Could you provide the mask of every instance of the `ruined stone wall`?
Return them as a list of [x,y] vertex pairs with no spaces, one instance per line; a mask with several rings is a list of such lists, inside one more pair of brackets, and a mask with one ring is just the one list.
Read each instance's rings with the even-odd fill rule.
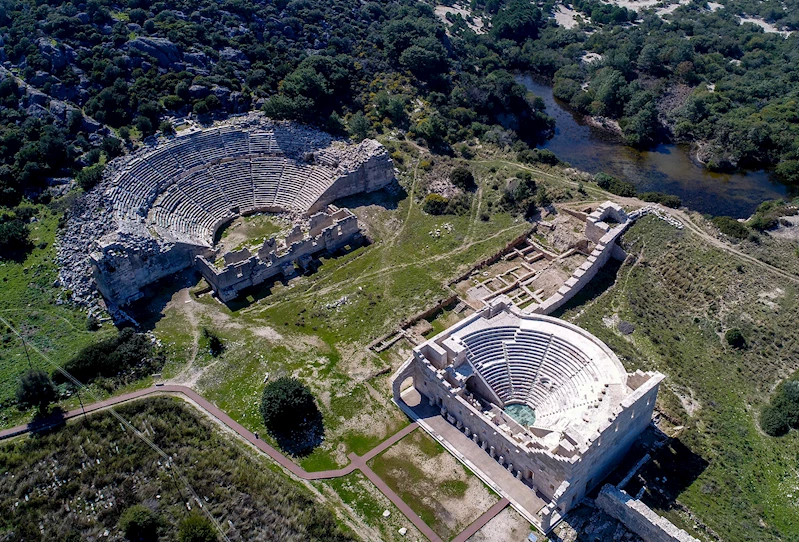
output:
[[295,263],[303,264],[314,255],[323,251],[334,252],[349,244],[359,241],[361,236],[356,217],[346,209],[339,209],[326,213],[317,213],[310,218],[308,235],[304,235],[299,227],[295,227],[284,240],[284,244],[280,248],[274,238],[267,239],[257,254],[253,255],[246,249],[226,254],[224,268],[219,269],[203,256],[197,256],[196,263],[197,268],[222,301],[229,301],[236,298],[240,291],[248,287],[257,285],[279,274],[288,275],[294,273]]
[[[622,261],[627,255],[616,242],[632,223],[630,219],[621,207],[610,202],[606,202],[595,211],[589,215],[586,221],[586,236],[597,244],[587,259],[573,274],[558,291],[540,304],[533,304],[526,308],[523,312],[548,315],[561,307],[571,299],[594,278],[611,257]],[[614,226],[604,222],[609,217],[619,224]]]
[[105,298],[120,305],[124,305],[142,297],[141,289],[147,285],[165,277],[191,267],[197,255],[207,255],[210,251],[205,247],[180,243],[165,245],[160,244],[154,239],[125,234],[117,237],[113,242],[98,242],[98,250],[90,255],[95,283]]
[[343,162],[339,164],[339,168],[342,172],[341,176],[337,178],[319,198],[308,212],[320,211],[338,199],[361,193],[369,193],[384,188],[393,182],[394,178],[393,164],[387,151],[376,140],[365,140],[355,149],[359,156],[371,156],[365,161],[359,162],[357,169],[354,163],[350,164]]
[[699,541],[661,516],[658,515],[642,502],[632,497],[625,492],[609,484],[603,487],[596,500],[596,504],[604,511],[621,522],[629,529],[648,542],[699,542]]

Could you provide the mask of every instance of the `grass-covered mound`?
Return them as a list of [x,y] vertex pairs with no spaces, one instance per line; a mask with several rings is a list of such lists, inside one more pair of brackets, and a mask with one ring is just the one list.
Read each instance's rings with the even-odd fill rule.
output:
[[[146,506],[157,518],[157,530],[161,540],[177,540],[179,532],[187,530],[183,522],[199,509],[185,487],[166,465],[166,461],[108,413],[98,413],[52,433],[32,438],[24,438],[0,445],[0,469],[3,479],[0,495],[0,537],[10,540],[48,541],[69,539],[82,540],[99,539],[107,529],[112,539],[119,540],[135,514],[121,522],[123,512],[138,504]],[[347,541],[353,539],[340,530],[332,513],[314,499],[311,493],[274,470],[274,466],[228,436],[223,436],[206,420],[178,399],[161,397],[119,407],[116,410],[170,456],[170,463],[180,469],[203,503],[231,539],[290,541]]]

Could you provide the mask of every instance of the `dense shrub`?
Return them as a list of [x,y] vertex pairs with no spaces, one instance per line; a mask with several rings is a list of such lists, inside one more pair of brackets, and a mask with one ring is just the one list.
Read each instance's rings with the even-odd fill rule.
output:
[[453,185],[463,190],[470,190],[476,186],[474,177],[471,171],[467,168],[463,166],[457,166],[450,174],[450,180]]
[[724,234],[737,239],[746,239],[749,234],[749,229],[743,224],[731,217],[725,216],[712,217],[711,222]]
[[644,201],[656,203],[672,208],[679,208],[681,205],[681,200],[678,196],[657,192],[645,192],[638,195],[638,197]]
[[266,385],[262,393],[260,409],[267,430],[278,440],[278,444],[286,451],[300,454],[305,453],[320,443],[323,434],[322,415],[310,390],[301,382],[295,378],[289,377],[281,377]]
[[178,542],[216,542],[217,538],[216,531],[211,521],[204,516],[197,513],[192,513],[180,522],[178,533]]
[[535,163],[541,163],[551,165],[556,165],[560,162],[556,155],[553,152],[546,149],[524,149],[517,152],[517,160],[521,162],[530,164]]
[[77,173],[76,177],[76,181],[81,188],[85,191],[89,191],[101,181],[102,179],[104,169],[104,165],[98,163],[84,168]]
[[599,187],[611,193],[624,197],[636,197],[636,188],[632,183],[618,179],[612,176],[602,172],[599,172],[594,177],[595,181]]
[[210,354],[214,357],[217,357],[223,353],[225,349],[224,343],[222,341],[220,337],[213,332],[208,330],[207,328],[203,328],[203,336],[208,342],[208,346]]
[[158,520],[157,516],[148,508],[142,505],[134,505],[125,510],[120,517],[119,526],[127,540],[131,542],[151,542],[157,540]]
[[423,202],[422,207],[423,211],[432,215],[441,215],[447,212],[449,203],[449,199],[435,193],[431,193],[426,196]]
[[[64,369],[80,381],[85,382],[91,381],[100,377],[114,378],[120,383],[140,378],[157,371],[163,366],[165,360],[162,354],[156,352],[149,337],[135,332],[130,328],[125,328],[116,336],[86,347],[75,356],[64,364]],[[55,376],[56,382],[66,382],[67,378],[57,372]]]
[[32,244],[29,237],[30,233],[27,224],[14,213],[0,213],[0,259],[11,259],[18,260],[23,258],[32,248]]
[[536,207],[537,196],[539,188],[531,174],[525,171],[519,174],[518,178],[510,181],[506,187],[500,200],[500,206],[507,211],[521,213],[526,217],[530,217],[535,213]]
[[764,406],[761,411],[760,422],[761,428],[768,434],[772,436],[780,436],[788,432],[791,428],[795,429],[799,428],[799,381],[792,380],[781,383],[777,388],[771,399],[770,403]]
[[746,342],[745,338],[740,330],[736,328],[730,328],[725,334],[725,339],[727,344],[737,349],[742,349],[746,347]]
[[30,369],[21,376],[16,392],[16,398],[18,405],[24,408],[35,407],[42,411],[57,399],[57,391],[51,379],[48,374],[40,370]]

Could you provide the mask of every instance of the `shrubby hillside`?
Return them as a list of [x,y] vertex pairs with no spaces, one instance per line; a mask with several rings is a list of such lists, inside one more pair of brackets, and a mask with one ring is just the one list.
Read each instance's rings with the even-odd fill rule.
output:
[[193,114],[203,117],[262,108],[271,116],[317,124],[331,131],[365,137],[377,129],[396,126],[435,149],[447,151],[451,144],[474,136],[511,143],[521,137],[534,143],[554,128],[540,101],[530,99],[506,68],[513,67],[501,60],[505,42],[514,43],[536,35],[543,22],[541,11],[528,3],[512,2],[507,21],[497,32],[479,37],[472,32],[449,35],[431,5],[410,0],[379,2],[301,0],[268,2],[188,0],[149,3],[142,0],[90,0],[86,2],[35,2],[31,0],[1,0],[0,5],[0,59],[7,69],[1,73],[0,96],[5,106],[0,117],[0,186],[11,204],[26,191],[42,187],[48,178],[70,174],[122,151],[119,140],[136,140],[171,127],[162,121],[166,116]]
[[[580,0],[571,4],[587,21],[582,28],[546,31],[536,45],[541,59],[534,68],[554,77],[554,94],[580,112],[619,119],[626,143],[644,148],[664,139],[699,143],[698,158],[716,170],[777,165],[777,171],[788,181],[799,182],[799,119],[797,112],[799,65],[799,32],[786,37],[785,33],[799,28],[799,4],[795,2],[732,0],[711,6],[703,0],[684,1],[669,14],[656,8],[641,9],[634,19],[621,8]],[[546,55],[542,41],[553,41],[555,35],[564,47],[559,55]],[[766,32],[758,24],[743,22],[744,18],[757,18],[784,33]],[[601,55],[598,59],[581,58],[586,50]],[[594,31],[589,37],[582,29]]]

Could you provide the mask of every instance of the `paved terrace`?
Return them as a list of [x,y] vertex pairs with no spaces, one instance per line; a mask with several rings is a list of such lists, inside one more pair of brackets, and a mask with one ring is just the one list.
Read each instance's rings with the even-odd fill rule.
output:
[[[143,389],[87,405],[83,408],[66,412],[60,416],[52,417],[0,431],[0,440],[16,437],[32,431],[39,431],[60,425],[71,419],[105,410],[121,404],[156,395],[176,395],[191,403],[205,414],[235,433],[240,438],[267,455],[296,477],[305,480],[320,480],[345,476],[359,470],[399,509],[418,530],[432,542],[444,542],[366,463],[415,430],[420,425],[415,422],[396,433],[362,456],[353,453],[349,454],[350,464],[340,469],[314,472],[306,471],[272,446],[260,439],[217,407],[190,388],[177,385],[161,385]],[[464,542],[504,509],[511,502],[506,498],[502,498],[451,541]],[[526,488],[527,493],[532,494],[530,490],[482,452],[482,455],[501,472],[489,472],[493,480],[502,480],[503,490],[506,485],[501,473]],[[444,425],[471,443],[468,439],[439,416],[437,416]],[[427,417],[423,422],[438,425],[434,417]],[[446,434],[448,440],[457,439],[455,435]]]

